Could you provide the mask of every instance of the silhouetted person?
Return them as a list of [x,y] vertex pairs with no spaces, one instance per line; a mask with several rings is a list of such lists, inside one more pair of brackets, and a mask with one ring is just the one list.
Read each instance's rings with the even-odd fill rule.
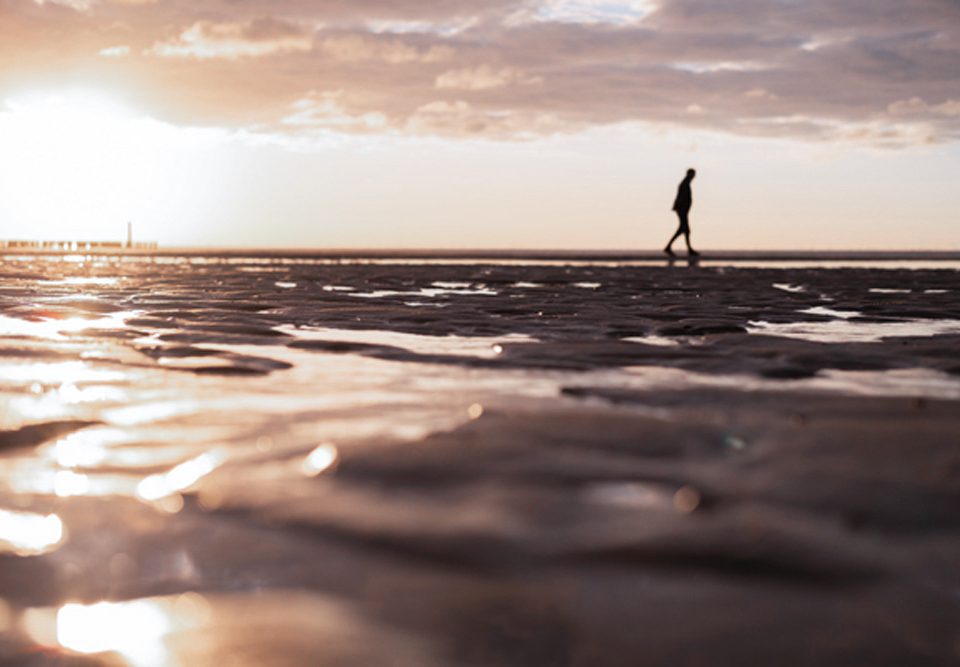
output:
[[700,255],[692,247],[690,243],[690,232],[688,216],[692,203],[691,183],[697,174],[693,168],[687,170],[686,175],[679,185],[673,208],[679,218],[679,227],[663,251],[670,256],[675,256],[672,247],[675,240],[683,233],[689,256],[694,257]]

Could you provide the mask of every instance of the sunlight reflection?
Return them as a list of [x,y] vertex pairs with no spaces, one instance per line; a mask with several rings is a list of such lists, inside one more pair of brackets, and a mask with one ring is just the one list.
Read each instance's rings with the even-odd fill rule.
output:
[[509,334],[493,338],[450,335],[446,336],[424,335],[382,330],[352,330],[304,326],[300,327],[284,325],[275,328],[276,330],[304,340],[312,340],[336,342],[347,342],[398,347],[420,354],[437,354],[492,359],[503,353],[503,343],[533,343],[537,340],[526,334]]
[[[751,333],[829,343],[875,342],[894,337],[931,337],[941,335],[960,333],[960,320],[944,319],[937,320],[927,319],[916,319],[890,322],[852,321],[850,314],[842,314],[836,319],[824,322],[782,322],[750,321],[747,330]],[[827,309],[820,308],[816,314],[826,314]],[[813,308],[804,312],[813,312]]]
[[137,487],[137,494],[141,499],[149,501],[156,501],[187,489],[209,474],[223,463],[225,458],[221,452],[208,452],[176,466],[166,473],[152,475],[144,479]]
[[64,529],[61,520],[54,514],[46,515],[0,510],[0,553],[13,553],[20,556],[27,556],[43,554],[56,548],[62,541],[64,537]]
[[[129,399],[128,392],[116,385],[104,384],[86,385],[79,387],[73,384],[62,385],[58,388],[49,388],[49,382],[30,382],[30,378],[13,378],[16,384],[29,384],[25,387],[12,387],[3,380],[11,379],[4,374],[6,370],[17,371],[27,369],[27,364],[16,367],[0,365],[0,389],[9,391],[9,389],[19,390],[23,393],[5,399],[5,415],[0,411],[0,416],[19,417],[18,421],[40,421],[78,415],[94,408],[94,404],[120,403]],[[78,410],[71,409],[76,405]]]
[[82,286],[112,286],[118,283],[120,279],[117,277],[70,277],[56,280],[39,280],[38,284],[49,286],[61,285]]
[[5,469],[0,469],[0,488],[19,494],[44,495],[56,495],[60,497],[82,496],[91,497],[120,496],[133,496],[141,478],[133,475],[116,473],[108,474],[83,474],[75,471],[50,469],[46,463],[35,460],[22,460]]
[[108,421],[124,426],[133,426],[149,422],[161,421],[196,411],[199,405],[195,400],[184,400],[178,401],[172,400],[170,401],[155,401],[138,405],[133,405],[114,408],[104,412],[104,418]]
[[[727,388],[743,391],[794,391],[799,390],[871,396],[924,396],[954,400],[960,397],[960,383],[955,377],[943,372],[926,369],[899,369],[883,371],[850,371],[823,369],[811,378],[781,380],[755,377],[747,375],[730,375],[724,376],[656,366],[631,366],[622,370],[628,375],[594,373],[593,377],[598,379],[594,386],[601,386],[612,380],[617,386],[640,388],[647,391],[655,389]],[[658,409],[651,409],[651,414],[669,414]]]
[[90,481],[87,475],[65,470],[57,472],[54,478],[54,492],[59,497],[67,497],[88,495],[90,488]]
[[863,315],[857,311],[841,311],[821,306],[816,306],[800,310],[799,312],[808,314],[819,315],[843,319],[849,319]]
[[138,468],[148,466],[171,466],[184,459],[192,451],[187,447],[168,446],[160,450],[150,446],[135,446],[136,437],[125,429],[98,427],[75,432],[41,448],[41,453],[60,468],[75,469],[95,468],[104,465],[115,468]]
[[359,298],[372,299],[401,296],[416,296],[433,298],[441,296],[464,295],[487,296],[498,296],[498,291],[482,286],[477,286],[476,288],[462,289],[436,288],[421,288],[415,291],[410,291],[390,290],[386,289],[367,292],[352,292],[351,296]]
[[646,336],[634,336],[621,339],[626,342],[633,342],[664,347],[679,347],[681,344],[681,337],[668,337],[653,335],[648,335]]
[[103,433],[102,432],[90,431],[79,431],[71,434],[57,441],[50,449],[50,454],[59,466],[66,468],[87,467],[95,466],[105,461],[108,456],[108,450],[102,445]]
[[328,443],[320,446],[315,449],[307,456],[302,465],[303,472],[308,476],[315,477],[330,469],[337,463],[339,456],[337,448],[333,445]]
[[93,318],[78,317],[33,319],[29,320],[0,315],[0,335],[22,336],[55,340],[65,340],[65,334],[89,331],[123,329],[126,325],[126,321],[138,314],[132,311],[124,311],[111,314],[103,317]]
[[35,363],[27,364],[17,363],[0,365],[0,377],[7,381],[30,381],[48,384],[70,384],[96,382],[110,382],[123,380],[127,376],[122,372],[103,369],[94,369],[85,362],[81,361],[70,361],[54,363]]
[[101,602],[92,605],[66,604],[56,614],[56,637],[59,644],[68,649],[81,653],[117,652],[135,664],[150,665],[160,665],[166,662],[167,655],[162,639],[172,629],[170,620],[158,604],[143,600],[124,603]]

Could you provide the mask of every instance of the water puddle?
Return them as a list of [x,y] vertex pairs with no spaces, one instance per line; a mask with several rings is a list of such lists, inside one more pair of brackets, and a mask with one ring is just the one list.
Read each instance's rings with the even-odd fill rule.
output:
[[409,291],[387,290],[375,290],[367,292],[351,292],[351,297],[373,299],[408,296],[434,298],[444,296],[498,296],[498,291],[480,286],[473,288],[445,288],[435,287]]
[[306,327],[280,326],[277,330],[303,340],[358,343],[368,345],[379,345],[401,348],[418,354],[429,355],[444,355],[491,359],[498,357],[502,352],[504,343],[537,343],[536,339],[526,334],[513,334],[497,337],[433,336],[378,330],[352,330]]
[[448,308],[450,304],[444,303],[429,302],[415,301],[410,301],[408,302],[404,302],[404,305],[415,308],[434,308],[439,309]]
[[[876,342],[895,337],[929,337],[948,334],[960,334],[960,320],[910,320],[899,322],[870,322],[852,321],[848,319],[858,314],[844,313],[844,319],[822,322],[804,322],[774,323],[762,321],[750,321],[747,328],[751,333],[828,343]],[[816,314],[823,314],[824,308]]]
[[800,310],[801,313],[815,315],[831,317],[841,319],[849,319],[863,315],[857,311],[842,311],[821,306],[816,306],[806,309]]
[[629,337],[620,339],[627,342],[632,342],[664,347],[680,347],[683,341],[683,337],[668,337],[653,335],[647,335],[649,336]]
[[[646,390],[660,388],[676,390],[699,388],[719,388],[743,391],[778,391],[787,392],[808,391],[869,396],[897,396],[960,399],[960,379],[941,372],[925,369],[900,369],[884,371],[847,371],[827,369],[810,378],[783,380],[761,378],[750,375],[713,375],[672,368],[642,366],[625,369],[625,376],[620,379],[620,386]],[[602,382],[594,386],[603,386]]]
[[772,286],[776,289],[790,293],[801,293],[806,292],[806,288],[802,286],[795,285],[787,283],[774,283]]

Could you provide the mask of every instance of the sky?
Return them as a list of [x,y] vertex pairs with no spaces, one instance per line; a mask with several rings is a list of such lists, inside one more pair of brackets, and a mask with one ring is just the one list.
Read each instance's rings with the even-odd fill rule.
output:
[[672,199],[687,167],[697,168],[691,221],[694,243],[704,249],[960,249],[960,2],[954,0],[256,0],[0,0],[0,238],[120,240],[131,220],[136,238],[171,246],[330,248],[506,248],[639,250],[661,248],[675,229]]

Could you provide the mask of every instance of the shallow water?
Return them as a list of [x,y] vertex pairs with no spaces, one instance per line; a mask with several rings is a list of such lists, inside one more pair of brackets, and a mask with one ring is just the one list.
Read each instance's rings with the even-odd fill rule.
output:
[[[960,274],[953,270],[786,269],[543,263],[323,262],[265,258],[5,258],[0,273],[0,662],[42,665],[44,660],[197,665],[264,660],[272,664],[531,665],[695,662],[701,650],[717,665],[773,660],[779,664],[871,662],[949,664],[956,656],[960,471],[955,445],[960,419]],[[872,613],[841,647],[829,640],[836,625]],[[658,611],[666,603],[690,622],[680,633]],[[726,608],[754,609],[717,634]],[[760,621],[773,628],[779,644],[755,635]],[[635,622],[653,629],[638,637]]]
[[960,335],[960,320],[917,319],[909,318],[881,322],[871,321],[852,321],[859,313],[845,313],[837,314],[825,313],[826,309],[821,309],[821,313],[837,318],[821,322],[751,322],[748,331],[753,333],[828,343],[869,342],[877,342],[889,338],[925,338],[942,335]]

